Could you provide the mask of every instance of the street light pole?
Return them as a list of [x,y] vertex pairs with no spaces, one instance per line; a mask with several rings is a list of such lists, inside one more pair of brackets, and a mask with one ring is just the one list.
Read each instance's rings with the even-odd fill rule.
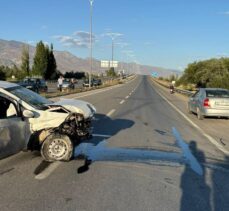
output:
[[89,81],[89,88],[91,88],[92,74],[92,19],[93,5],[93,1],[95,0],[89,0],[90,2],[90,66]]
[[111,57],[112,61],[112,66],[114,69],[113,65],[114,66],[113,62],[114,60],[114,38],[112,36],[112,59]]

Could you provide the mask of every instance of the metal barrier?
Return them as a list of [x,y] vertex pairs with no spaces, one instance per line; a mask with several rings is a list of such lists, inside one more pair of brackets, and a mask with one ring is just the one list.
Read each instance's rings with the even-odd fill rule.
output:
[[[182,90],[182,89],[175,88],[175,92],[182,94],[189,97],[194,94],[194,92],[186,90]],[[153,79],[151,80],[153,80],[160,85],[164,87],[169,88],[169,85],[162,83],[160,81]]]

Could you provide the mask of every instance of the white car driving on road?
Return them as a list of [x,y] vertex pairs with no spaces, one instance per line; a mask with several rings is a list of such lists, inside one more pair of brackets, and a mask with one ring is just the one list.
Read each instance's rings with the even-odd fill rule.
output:
[[74,145],[79,143],[84,139],[90,138],[92,132],[91,121],[96,111],[95,107],[90,103],[83,101],[71,99],[63,99],[57,102],[50,101],[34,92],[18,85],[0,80],[0,158],[16,153],[25,148],[32,150],[40,150],[43,157],[46,161],[52,161],[59,160],[66,161],[70,160],[73,154]]

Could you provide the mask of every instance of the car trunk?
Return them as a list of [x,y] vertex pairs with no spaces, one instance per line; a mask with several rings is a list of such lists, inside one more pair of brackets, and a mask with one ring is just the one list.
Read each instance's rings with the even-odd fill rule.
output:
[[227,108],[229,111],[229,98],[209,98],[210,103],[211,107],[211,108],[218,109],[226,110]]

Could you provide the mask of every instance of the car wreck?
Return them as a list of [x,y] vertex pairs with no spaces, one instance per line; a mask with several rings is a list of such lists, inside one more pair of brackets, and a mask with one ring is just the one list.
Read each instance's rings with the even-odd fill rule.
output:
[[25,88],[12,83],[0,81],[0,144],[0,158],[16,153],[23,149],[34,150],[40,150],[42,157],[47,161],[68,161],[72,158],[74,146],[80,143],[85,139],[91,138],[92,134],[92,129],[91,122],[96,110],[92,104],[84,101],[71,99],[62,99],[56,102],[51,101]]

